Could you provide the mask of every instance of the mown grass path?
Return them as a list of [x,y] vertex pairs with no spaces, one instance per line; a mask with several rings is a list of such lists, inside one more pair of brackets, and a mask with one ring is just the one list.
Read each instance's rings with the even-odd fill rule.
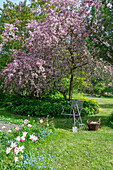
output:
[[65,169],[63,168],[67,166],[67,170],[85,170],[89,169],[94,170],[92,169],[101,170],[112,170],[113,168],[113,129],[108,126],[108,120],[109,116],[113,110],[113,99],[101,98],[91,98],[89,99],[94,99],[98,101],[99,103],[100,108],[100,112],[98,115],[90,116],[86,118],[83,119],[84,123],[85,123],[87,119],[96,120],[98,120],[101,116],[101,124],[98,131],[83,131],[79,130],[78,133],[73,133],[71,129],[68,129],[68,125],[64,130],[63,127],[63,119],[56,119],[56,128],[60,127],[58,136],[53,138],[49,140],[45,147],[47,152],[52,152],[52,154],[57,156],[58,160],[57,160],[60,165],[61,163],[61,169]]

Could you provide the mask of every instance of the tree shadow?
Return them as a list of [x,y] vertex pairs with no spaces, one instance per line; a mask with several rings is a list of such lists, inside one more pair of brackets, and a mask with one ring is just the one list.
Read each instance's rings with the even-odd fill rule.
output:
[[[88,127],[87,124],[87,120],[96,121],[98,121],[101,117],[101,122],[99,127],[101,128],[101,127],[105,126],[110,127],[110,125],[109,116],[94,115],[96,116],[87,116],[82,118],[83,125],[84,123],[86,126],[86,131]],[[73,129],[72,128],[74,124],[73,123],[73,118],[67,119],[69,118],[55,118],[55,122],[53,123],[55,123],[55,127],[58,128],[64,129],[67,130]],[[76,126],[79,127],[79,125]],[[71,120],[71,124],[70,122]]]
[[113,104],[100,104],[98,105],[102,108],[113,108]]

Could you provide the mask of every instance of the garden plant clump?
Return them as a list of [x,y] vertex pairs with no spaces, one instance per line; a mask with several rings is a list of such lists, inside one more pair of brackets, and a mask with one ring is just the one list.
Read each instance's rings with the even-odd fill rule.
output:
[[[57,117],[61,116],[62,111],[62,107],[64,107],[64,105],[67,109],[67,112],[70,112],[71,101],[66,101],[60,96],[59,95],[47,97],[40,99],[32,99],[32,100],[28,97],[22,97],[15,95],[16,96],[12,96],[8,97],[2,101],[0,102],[0,106],[3,107],[4,107],[8,110],[16,114],[27,115],[31,115],[44,116],[48,115]],[[89,115],[91,115],[99,113],[99,109],[98,102],[95,100],[91,100],[82,97],[77,100],[81,100],[85,101],[83,107],[84,108],[82,111],[82,116]]]
[[[35,120],[31,121],[25,119],[22,125],[21,126],[17,126],[15,129],[11,129],[7,131],[9,132],[5,132],[5,126],[2,127],[3,133],[1,130],[0,135],[0,149],[1,147],[0,155],[2,155],[0,165],[2,169],[7,167],[14,168],[18,168],[16,167],[23,169],[25,168],[34,166],[34,161],[37,167],[37,169],[40,169],[44,167],[46,168],[48,166],[52,168],[50,164],[49,166],[49,163],[53,159],[49,153],[49,155],[47,159],[46,157],[40,158],[43,156],[39,154],[33,156],[33,152],[31,148],[34,146],[37,150],[37,154],[38,153],[38,149],[37,149],[40,142],[47,138],[47,136],[48,136],[54,132],[55,130],[53,123],[53,120],[52,122],[48,121],[48,118],[44,119],[45,118],[41,119],[38,119],[37,123]],[[8,160],[2,164],[2,160],[5,160],[3,159]],[[44,161],[45,159],[46,161],[43,165],[41,160],[40,159]],[[46,160],[50,160],[50,161],[48,161]]]

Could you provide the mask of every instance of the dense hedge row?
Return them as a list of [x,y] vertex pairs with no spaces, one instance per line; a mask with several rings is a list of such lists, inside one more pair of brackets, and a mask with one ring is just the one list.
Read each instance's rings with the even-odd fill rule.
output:
[[[56,116],[61,116],[62,108],[64,105],[67,109],[65,110],[68,112],[70,112],[70,108],[71,102],[63,100],[63,98],[58,97],[60,98],[51,97],[40,99],[42,100],[36,99],[31,99],[27,97],[22,97],[14,95],[3,99],[3,100],[0,101],[0,105],[1,107],[5,107],[7,110],[11,111],[16,114],[29,115],[39,115],[47,116],[45,115]],[[85,101],[83,107],[84,107],[82,111],[82,116],[89,115],[95,114],[99,112],[98,107],[98,103],[96,101],[85,99],[87,98],[83,98],[79,100],[83,100]]]

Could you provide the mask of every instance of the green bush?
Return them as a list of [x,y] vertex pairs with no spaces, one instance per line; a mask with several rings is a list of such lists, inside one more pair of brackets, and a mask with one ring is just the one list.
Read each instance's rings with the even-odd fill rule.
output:
[[103,95],[106,88],[106,86],[102,83],[97,83],[95,87],[94,88],[94,93],[99,95]]
[[92,100],[84,98],[81,98],[81,100],[84,100],[82,112],[81,110],[81,113],[82,116],[89,115],[94,115],[99,113],[99,106],[97,101],[96,100]]
[[14,96],[10,96],[6,98],[0,103],[1,107],[5,107],[7,110],[11,111],[16,114],[29,115],[36,115],[41,116],[39,115],[45,116],[49,114],[51,116],[61,116],[62,108],[63,106],[67,106],[70,110],[70,103],[72,103],[68,101],[64,101],[64,99],[59,97],[59,98],[50,97],[41,99],[42,100],[36,99],[29,99],[31,98],[16,96],[16,95]]
[[[63,98],[59,97],[56,98],[56,96],[40,99],[31,99],[27,97],[16,96],[16,95],[14,96],[10,96],[6,98],[0,103],[1,107],[5,107],[7,110],[11,111],[16,114],[26,115],[30,115],[35,116],[33,115],[42,116],[48,116],[46,115],[55,116],[57,117],[61,116],[63,106],[66,113],[70,113],[70,109],[71,103],[70,101],[65,101]],[[93,100],[89,100],[85,98],[80,99],[78,100],[83,100],[85,101],[83,105],[84,108],[82,110],[82,116],[96,114],[99,112],[99,109],[97,101]]]

